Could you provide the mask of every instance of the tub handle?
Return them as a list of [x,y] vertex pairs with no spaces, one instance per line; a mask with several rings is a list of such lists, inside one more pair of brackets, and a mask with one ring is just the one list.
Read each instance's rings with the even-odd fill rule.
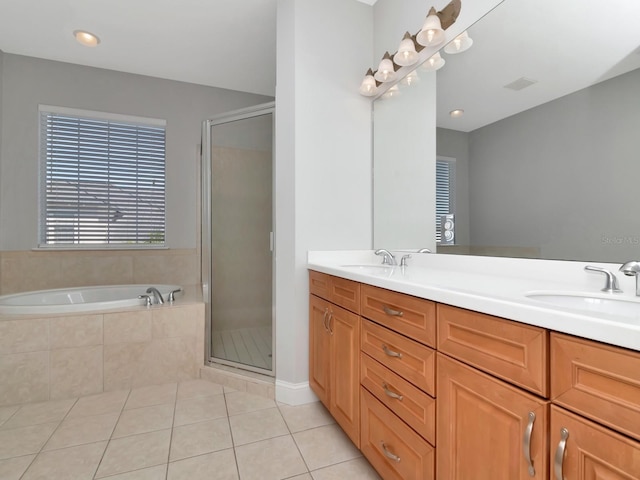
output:
[[148,295],[142,294],[144,295],[138,295],[139,300],[140,299],[144,299],[145,301],[145,306],[147,307],[151,307],[152,303],[152,300],[150,296]]
[[169,293],[168,299],[169,303],[174,303],[175,299],[175,294],[181,292],[182,292],[182,288],[177,288],[179,289],[174,290]]

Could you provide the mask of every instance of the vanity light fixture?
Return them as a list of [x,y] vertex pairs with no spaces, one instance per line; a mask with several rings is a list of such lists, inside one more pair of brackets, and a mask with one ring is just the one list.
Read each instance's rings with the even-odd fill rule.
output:
[[401,66],[409,66],[415,64],[418,60],[418,53],[415,46],[413,39],[410,33],[406,32],[400,44],[397,52],[393,58],[394,63]]
[[[434,7],[430,8],[422,29],[415,35],[406,32],[402,39],[397,52],[392,55],[386,52],[377,69],[373,72],[370,68],[360,86],[359,91],[362,95],[373,97],[388,89],[389,85],[380,86],[384,83],[389,84],[395,81],[399,70],[401,75],[408,75],[412,69],[403,67],[410,67],[426,56],[422,51],[426,46],[433,47],[439,45],[445,41],[445,35],[444,31],[454,23],[460,14],[462,0],[452,0],[440,11],[436,11]],[[439,54],[435,53],[429,60],[425,70],[436,70],[442,67],[445,63]],[[409,85],[414,82],[416,77],[406,80],[405,84]]]
[[450,112],[450,116],[453,118],[459,118],[463,116],[464,114],[464,110],[462,109],[455,109]]
[[413,85],[419,82],[419,77],[417,71],[414,70],[402,79],[400,82],[402,85],[409,86]]
[[374,75],[375,80],[382,82],[393,82],[396,78],[396,74],[394,64],[391,55],[387,51],[384,56],[379,65],[378,69]]
[[436,46],[444,42],[445,38],[444,31],[442,27],[440,18],[437,13],[434,7],[431,7],[421,30],[416,37],[416,41],[423,46]]
[[382,96],[382,98],[386,99],[398,96],[400,95],[400,90],[397,84],[395,85],[394,85],[385,92]]
[[473,44],[473,40],[468,36],[468,32],[464,31],[459,35],[455,37],[453,41],[452,41],[444,47],[445,53],[452,54],[456,54],[461,53],[469,49]]
[[100,39],[95,35],[87,31],[79,30],[74,30],[73,34],[76,40],[83,45],[89,47],[96,47],[100,43]]
[[371,69],[369,69],[366,74],[366,75],[361,84],[359,91],[361,95],[366,96],[373,96],[377,94],[378,88],[378,84],[374,78],[373,73]]
[[436,71],[443,67],[446,63],[438,51],[426,61],[422,64],[421,68],[426,71]]

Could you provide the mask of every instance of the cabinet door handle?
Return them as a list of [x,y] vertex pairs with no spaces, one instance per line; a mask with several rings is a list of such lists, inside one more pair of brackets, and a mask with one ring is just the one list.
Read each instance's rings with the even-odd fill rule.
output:
[[531,440],[534,424],[536,417],[534,412],[528,412],[528,423],[524,433],[523,440],[523,448],[525,459],[527,463],[528,467],[528,472],[531,477],[535,477],[535,471],[531,457]]
[[388,450],[384,442],[381,442],[381,445],[384,455],[388,458],[392,460],[397,463],[399,463],[401,459],[400,458],[400,457],[394,454]]
[[329,331],[327,324],[327,320],[329,313],[329,311],[328,306],[325,310],[323,318],[323,324],[325,331]]
[[402,353],[396,352],[392,350],[389,349],[387,345],[383,344],[382,347],[382,348],[386,355],[390,356],[391,357],[395,357],[401,359],[402,357]]
[[328,327],[328,330],[331,336],[334,332],[333,331],[331,328],[331,321],[333,317],[333,312],[330,312],[329,315],[327,323]]
[[386,395],[390,397],[398,400],[401,401],[403,400],[403,395],[401,395],[390,390],[388,384],[385,382],[383,382],[382,386]]
[[399,310],[396,310],[392,309],[386,305],[383,305],[382,307],[385,314],[386,314],[390,316],[396,316],[401,317],[403,316],[403,312]]
[[567,440],[569,436],[569,432],[565,427],[560,430],[561,439],[557,447],[554,458],[554,469],[556,480],[564,480],[563,473],[563,463],[566,445]]

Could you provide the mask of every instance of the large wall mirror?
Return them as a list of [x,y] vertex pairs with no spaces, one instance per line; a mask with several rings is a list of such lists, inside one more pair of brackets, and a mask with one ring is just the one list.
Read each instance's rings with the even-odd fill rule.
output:
[[[468,51],[454,55],[442,54],[446,64],[436,72],[415,71],[422,78],[415,88],[404,86],[397,97],[387,95],[374,102],[374,248],[437,248],[438,253],[450,253],[609,262],[617,263],[640,257],[640,28],[640,1],[614,0],[604,3],[590,0],[506,0],[467,30],[474,43]],[[434,191],[435,184],[448,190],[448,210],[455,215],[455,243],[447,246],[435,240],[445,232],[439,231]],[[407,182],[393,184],[393,176],[384,169],[406,163]],[[400,143],[397,122],[412,126]],[[443,191],[439,190],[438,213],[447,213]],[[434,165],[448,168],[449,180],[439,174],[437,183]],[[390,184],[395,192],[404,190],[405,203],[390,193]],[[425,114],[425,107],[435,101],[437,114]],[[464,109],[463,117],[451,118],[450,111]],[[422,222],[429,227],[417,229],[414,222]]]

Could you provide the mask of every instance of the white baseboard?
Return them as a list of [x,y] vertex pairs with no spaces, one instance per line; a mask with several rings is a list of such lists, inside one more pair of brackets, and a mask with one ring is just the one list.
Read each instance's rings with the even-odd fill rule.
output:
[[308,382],[300,383],[292,383],[276,379],[275,384],[275,393],[276,401],[290,405],[299,405],[316,402],[318,398],[311,389]]

